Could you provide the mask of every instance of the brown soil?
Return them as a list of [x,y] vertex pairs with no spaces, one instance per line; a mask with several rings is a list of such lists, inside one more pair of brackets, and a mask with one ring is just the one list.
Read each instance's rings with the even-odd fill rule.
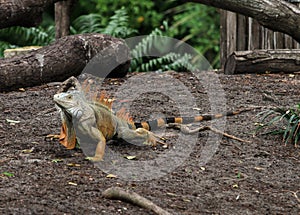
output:
[[[256,114],[262,110],[246,112],[236,116],[227,118],[225,132],[252,142],[244,143],[224,137],[213,156],[206,164],[200,165],[201,152],[206,144],[214,144],[207,141],[209,135],[218,136],[207,130],[200,133],[192,152],[184,162],[165,175],[149,180],[127,180],[118,174],[116,178],[108,178],[106,173],[85,158],[81,150],[67,150],[55,140],[48,140],[44,137],[49,134],[58,134],[60,130],[60,117],[54,106],[52,97],[59,88],[59,83],[53,83],[39,87],[26,88],[24,92],[20,91],[1,93],[0,110],[1,174],[0,213],[5,214],[153,214],[153,213],[128,203],[102,198],[102,192],[107,188],[116,186],[131,190],[149,199],[172,214],[300,214],[300,181],[299,149],[290,144],[285,146],[280,136],[266,135],[253,136],[257,119]],[[253,105],[272,106],[276,104],[263,96],[263,92],[270,93],[277,98],[281,106],[293,105],[299,102],[300,86],[300,75],[236,75],[232,76],[218,75],[226,94],[227,109],[232,110]],[[144,95],[133,101],[132,116],[138,120],[145,120],[160,114],[169,115],[176,115],[179,111],[172,99],[156,93]],[[197,79],[188,73],[170,73],[185,85],[196,99],[196,103],[201,113],[207,113],[211,111],[207,94]],[[110,143],[109,147],[123,155],[137,155],[137,162],[167,153],[170,149],[165,149],[159,146],[155,148],[147,147],[140,147],[130,144]],[[108,79],[102,87],[113,95],[126,80]],[[165,135],[171,147],[180,147],[179,144],[188,144],[188,142],[177,142],[178,132],[168,128]],[[163,85],[165,80],[160,78],[160,74],[150,73],[158,86]],[[130,85],[135,92],[139,92],[141,86]],[[7,119],[21,121],[16,123],[7,122]],[[139,74],[130,74],[131,78]]]

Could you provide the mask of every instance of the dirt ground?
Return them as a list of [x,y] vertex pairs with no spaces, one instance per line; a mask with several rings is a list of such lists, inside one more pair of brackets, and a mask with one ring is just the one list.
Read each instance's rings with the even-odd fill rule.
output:
[[[285,146],[279,136],[266,135],[252,136],[258,119],[256,115],[262,110],[255,110],[227,118],[225,131],[250,142],[241,142],[224,137],[210,158],[206,163],[199,163],[206,145],[215,143],[207,140],[219,136],[209,131],[200,132],[192,149],[191,153],[187,153],[186,159],[165,173],[149,180],[137,180],[125,178],[113,172],[105,172],[86,159],[81,150],[67,150],[55,140],[45,139],[46,135],[59,133],[61,124],[59,113],[54,107],[53,96],[59,88],[60,83],[53,83],[28,89],[0,94],[0,142],[1,146],[0,171],[0,214],[154,214],[137,206],[116,200],[109,200],[102,197],[102,192],[109,187],[119,187],[131,190],[147,198],[172,214],[300,214],[300,181],[299,148],[295,148],[292,144]],[[282,106],[298,104],[300,89],[300,76],[284,74],[244,75],[225,76],[219,73],[218,77],[225,92],[226,110],[233,110],[251,106],[272,106],[277,105],[263,94],[270,93]],[[145,93],[132,101],[132,116],[137,120],[146,120],[162,114],[173,116],[180,112],[173,99],[159,93]],[[109,143],[109,147],[124,156],[130,155],[135,156],[135,160],[127,160],[127,162],[137,162],[146,161],[167,153],[172,149],[188,147],[190,141],[178,141],[179,130],[167,129],[163,134],[171,146],[166,149],[160,146],[153,148],[148,146],[140,147],[122,142]],[[188,73],[170,73],[174,80],[181,81],[195,99],[197,108],[191,108],[201,113],[208,113],[214,110],[211,105],[211,98],[199,80]],[[109,79],[100,87],[113,95],[130,78],[137,77],[142,74],[131,74],[124,79]],[[164,85],[166,81],[160,73],[148,73],[154,79],[153,91]],[[140,92],[141,86],[130,83],[132,92]],[[173,97],[180,97],[171,87],[167,91],[173,93]],[[106,177],[110,173],[117,177]],[[214,120],[217,126],[219,120]],[[156,167],[152,170],[156,174]],[[125,100],[118,103],[129,102]],[[183,159],[178,155],[178,160]]]

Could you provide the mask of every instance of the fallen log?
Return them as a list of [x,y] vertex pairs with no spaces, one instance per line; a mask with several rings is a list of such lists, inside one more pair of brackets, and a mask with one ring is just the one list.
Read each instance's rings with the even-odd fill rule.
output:
[[66,80],[69,76],[77,76],[86,71],[98,77],[121,77],[125,76],[128,70],[130,62],[129,49],[125,42],[121,39],[114,38],[110,36],[101,34],[84,34],[80,35],[67,36],[59,39],[54,43],[39,49],[31,51],[28,53],[10,58],[0,59],[0,91],[5,91],[17,89],[21,87],[26,87],[40,85],[46,83]]
[[265,50],[243,51],[234,51],[227,59],[225,63],[224,69],[224,73],[227,74],[255,73],[275,72],[291,73],[300,71],[300,49],[279,49],[275,50]]
[[60,0],[26,0],[20,1],[10,0],[6,0],[4,1],[0,1],[0,28],[4,28],[14,26],[33,27],[38,26],[41,22],[43,13],[46,7]]

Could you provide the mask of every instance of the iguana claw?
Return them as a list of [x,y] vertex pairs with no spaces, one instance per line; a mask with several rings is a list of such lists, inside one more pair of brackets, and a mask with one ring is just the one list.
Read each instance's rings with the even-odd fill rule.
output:
[[153,147],[158,146],[156,145],[160,144],[167,148],[168,146],[169,145],[164,142],[160,141],[161,140],[165,141],[165,138],[159,136],[154,134],[154,133],[148,131],[148,135],[147,139],[144,143],[145,145],[149,145]]

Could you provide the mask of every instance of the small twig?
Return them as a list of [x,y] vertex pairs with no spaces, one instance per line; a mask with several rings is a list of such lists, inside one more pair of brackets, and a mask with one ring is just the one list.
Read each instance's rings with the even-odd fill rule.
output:
[[235,136],[229,134],[221,131],[217,129],[210,126],[205,126],[199,127],[195,129],[191,129],[186,125],[179,124],[175,123],[171,123],[170,122],[169,127],[176,127],[180,129],[180,131],[184,133],[185,134],[192,134],[203,131],[210,130],[215,133],[220,134],[228,138],[236,140],[242,142],[246,143],[250,143],[250,141],[244,140]]
[[242,142],[247,143],[251,143],[251,141],[240,139],[242,138],[237,137],[221,131],[217,129],[213,128],[209,126],[206,126],[210,128],[208,129],[218,134],[220,134],[228,138],[236,140]]
[[152,211],[159,215],[170,215],[172,214],[168,212],[159,207],[149,200],[132,191],[125,190],[121,188],[116,187],[112,187],[107,189],[102,193],[103,197],[110,199],[115,199],[128,202],[130,203],[138,206]]
[[299,204],[300,202],[300,200],[297,194],[299,191],[299,190],[295,192],[294,191],[286,190],[282,190],[288,192],[292,194],[293,194],[293,195],[296,199],[298,202]]

